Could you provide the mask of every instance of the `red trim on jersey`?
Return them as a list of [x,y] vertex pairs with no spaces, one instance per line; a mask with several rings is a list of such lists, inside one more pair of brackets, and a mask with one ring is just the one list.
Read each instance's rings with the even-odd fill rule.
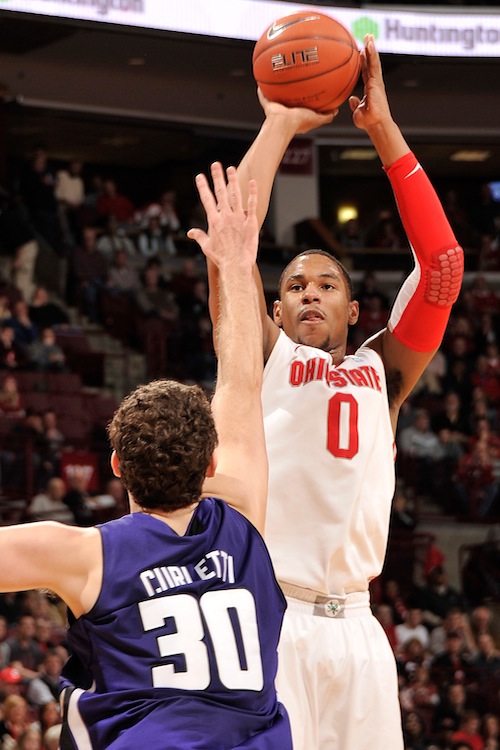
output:
[[414,254],[415,268],[401,288],[391,311],[388,328],[401,343],[414,350],[424,352],[431,351],[440,345],[448,322],[451,308],[459,294],[463,276],[463,251],[459,246],[440,202],[427,176],[414,155],[410,152],[385,169],[390,180],[403,224]]

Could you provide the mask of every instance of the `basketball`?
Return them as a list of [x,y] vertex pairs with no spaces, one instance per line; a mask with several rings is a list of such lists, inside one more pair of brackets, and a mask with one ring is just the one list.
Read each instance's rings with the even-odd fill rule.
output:
[[351,94],[358,80],[360,72],[360,56],[356,41],[348,29],[328,15],[314,11],[302,11],[278,19],[264,32],[255,45],[252,58],[253,74],[256,82],[267,99],[291,107],[305,107],[320,112],[328,112],[339,107]]

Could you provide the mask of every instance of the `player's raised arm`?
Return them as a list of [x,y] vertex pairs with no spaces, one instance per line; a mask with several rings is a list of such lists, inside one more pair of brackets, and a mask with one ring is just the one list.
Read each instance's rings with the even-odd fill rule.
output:
[[329,114],[322,114],[306,108],[296,107],[290,108],[278,103],[268,101],[259,88],[258,97],[264,112],[265,118],[255,139],[244,156],[238,167],[238,175],[244,206],[247,199],[247,187],[250,179],[255,179],[259,186],[259,191],[257,209],[257,217],[261,228],[267,214],[275,177],[284,155],[293,138],[330,123],[338,112],[338,109]]
[[201,201],[207,214],[208,232],[197,229],[189,230],[189,237],[197,241],[205,255],[218,269],[218,293],[220,313],[217,325],[218,355],[217,384],[212,406],[219,439],[216,474],[206,482],[203,493],[221,497],[251,520],[259,530],[263,531],[267,493],[267,467],[261,401],[263,361],[262,327],[257,289],[253,272],[258,247],[257,190],[255,181],[250,181],[247,205],[243,205],[235,168],[231,167],[227,170],[227,186],[222,166],[217,162],[211,169],[214,188],[212,192],[204,175],[198,175],[196,181]]
[[353,115],[353,122],[356,127],[366,131],[372,142],[384,167],[388,167],[398,159],[411,150],[399,127],[392,117],[384,83],[380,58],[372,35],[366,35],[365,40],[365,45],[360,54],[364,94],[362,98],[355,96],[349,97],[349,105]]
[[372,36],[367,35],[362,53],[363,98],[351,97],[350,102],[354,124],[367,132],[375,147],[391,183],[399,212],[414,256],[415,268],[401,287],[391,312],[387,328],[371,340],[370,345],[382,355],[386,369],[393,423],[402,401],[406,398],[441,343],[449,318],[452,306],[459,294],[463,275],[463,251],[459,246],[437,195],[422,167],[410,149],[391,114],[385,90],[379,56]]
[[[259,187],[256,213],[259,227],[261,227],[267,214],[275,177],[286,150],[294,137],[331,122],[338,110],[330,114],[320,114],[305,108],[290,108],[268,101],[258,88],[258,95],[265,117],[259,132],[240,163],[237,170],[243,205],[246,207],[248,198],[248,187],[250,180],[254,179]],[[211,261],[207,260],[209,288],[209,306],[211,319],[214,326],[215,336],[214,343],[217,350],[217,321],[219,316],[217,286],[218,269]],[[255,274],[260,294],[260,309],[264,327],[264,350],[269,351],[267,321],[267,310],[265,297],[259,272],[256,266]]]

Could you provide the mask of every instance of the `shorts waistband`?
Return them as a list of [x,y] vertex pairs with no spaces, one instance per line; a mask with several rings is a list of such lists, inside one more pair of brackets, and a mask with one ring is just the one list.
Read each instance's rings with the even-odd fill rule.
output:
[[368,591],[350,593],[343,596],[329,596],[301,587],[280,581],[280,586],[286,597],[296,601],[303,605],[307,606],[310,612],[314,615],[339,619],[361,617],[371,614],[370,601],[370,596]]

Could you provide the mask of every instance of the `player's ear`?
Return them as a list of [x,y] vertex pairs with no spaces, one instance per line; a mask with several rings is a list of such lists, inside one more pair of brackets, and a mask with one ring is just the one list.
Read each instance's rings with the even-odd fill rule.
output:
[[110,461],[111,466],[114,476],[119,477],[121,476],[120,465],[118,457],[116,453],[117,452],[113,450]]
[[215,476],[218,461],[217,458],[217,452],[215,449],[211,457],[209,465],[206,471],[206,478],[211,478]]
[[276,300],[273,304],[273,319],[276,324],[280,327],[282,327],[282,305],[280,300]]
[[349,303],[349,310],[348,325],[354,325],[358,321],[359,315],[359,302],[356,300],[351,300]]

